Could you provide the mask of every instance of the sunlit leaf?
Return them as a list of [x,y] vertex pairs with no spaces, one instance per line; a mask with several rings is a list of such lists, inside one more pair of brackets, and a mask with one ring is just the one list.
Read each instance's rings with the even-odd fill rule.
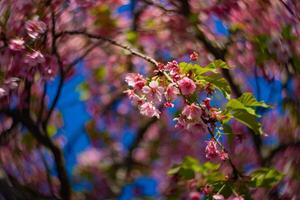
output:
[[283,174],[272,168],[260,168],[262,169],[255,170],[255,171],[251,173],[251,184],[256,187],[272,187],[282,180],[283,176]]

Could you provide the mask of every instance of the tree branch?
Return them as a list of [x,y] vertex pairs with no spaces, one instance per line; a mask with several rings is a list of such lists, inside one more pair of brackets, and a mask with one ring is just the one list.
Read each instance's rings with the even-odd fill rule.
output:
[[152,58],[148,56],[137,51],[129,46],[122,44],[116,41],[109,38],[105,37],[101,35],[97,35],[83,31],[71,30],[69,31],[64,31],[57,34],[57,37],[60,37],[64,35],[80,35],[88,37],[88,38],[100,40],[110,43],[110,44],[121,48],[128,51],[129,52],[133,55],[137,56],[156,66],[158,65],[158,62]]
[[68,200],[70,199],[71,195],[71,189],[70,185],[65,168],[64,161],[60,148],[56,146],[53,142],[47,135],[44,131],[43,128],[39,127],[32,119],[29,115],[21,113],[17,111],[5,110],[4,113],[10,116],[15,120],[18,122],[22,123],[32,134],[37,141],[44,146],[50,150],[54,157],[54,159],[58,175],[58,177],[60,181],[60,194],[63,199]]

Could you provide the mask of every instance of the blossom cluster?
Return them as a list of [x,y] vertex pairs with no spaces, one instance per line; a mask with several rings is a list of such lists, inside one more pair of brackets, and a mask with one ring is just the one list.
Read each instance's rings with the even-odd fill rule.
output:
[[[183,98],[185,104],[181,112],[174,120],[176,122],[175,127],[191,133],[198,133],[203,134],[211,131],[210,129],[214,130],[217,121],[221,121],[224,117],[219,109],[212,106],[210,102],[212,100],[208,97],[212,94],[211,90],[204,90],[191,75],[183,73],[177,61],[172,61],[165,64],[158,64],[157,68],[154,76],[148,79],[142,75],[137,73],[128,73],[124,80],[128,83],[129,89],[125,91],[132,103],[138,107],[141,114],[150,117],[155,117],[159,118],[161,114],[160,107],[174,107],[174,101],[179,97]],[[222,160],[228,159],[228,154],[222,150],[218,150],[217,145],[214,140],[208,142],[206,149],[206,156],[208,159],[219,158]],[[196,100],[192,101],[190,100],[192,96],[196,96],[206,92],[207,97],[200,102]],[[194,52],[190,56],[191,61],[196,61],[198,57],[198,54]]]
[[37,73],[44,79],[48,79],[54,76],[56,70],[54,58],[53,56],[49,56],[42,53],[43,47],[44,38],[47,31],[47,27],[46,23],[40,20],[34,19],[26,21],[25,26],[26,35],[20,34],[20,36],[16,36],[11,38],[8,38],[5,47],[8,46],[4,50],[8,56],[9,60],[2,60],[0,64],[8,65],[5,72],[3,80],[0,87],[0,97],[8,95],[10,90],[16,89],[18,86],[19,80],[24,78],[30,81],[32,81],[36,78],[35,75]]
[[[199,192],[193,191],[194,192],[190,192],[189,196],[189,200],[200,200],[201,198],[201,194]],[[220,194],[216,194],[212,196],[212,199],[215,200],[223,200],[227,199],[222,195]],[[229,197],[228,200],[243,200],[245,199],[241,196],[231,196],[233,197]]]
[[205,151],[206,155],[206,158],[210,159],[219,158],[222,160],[227,160],[228,158],[228,153],[227,153],[223,150],[219,150],[217,144],[215,140],[211,139],[212,140],[208,141]]

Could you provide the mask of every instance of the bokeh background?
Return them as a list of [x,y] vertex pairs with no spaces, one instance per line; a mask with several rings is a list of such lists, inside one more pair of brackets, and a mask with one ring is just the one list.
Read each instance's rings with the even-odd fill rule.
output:
[[[232,97],[238,97],[243,92],[251,91],[258,101],[263,101],[272,106],[272,109],[257,108],[263,128],[264,134],[256,137],[244,125],[231,121],[233,136],[222,135],[219,139],[228,149],[238,167],[246,173],[263,166],[271,166],[284,173],[285,177],[280,184],[271,190],[253,190],[253,199],[299,199],[299,194],[299,122],[299,88],[300,55],[299,42],[300,2],[293,0],[232,0],[212,1],[182,0],[77,0],[65,1],[57,0],[44,3],[39,1],[4,0],[0,3],[1,29],[1,101],[1,144],[0,157],[2,180],[9,178],[21,184],[37,190],[43,194],[59,193],[60,183],[52,154],[42,143],[30,135],[31,129],[8,110],[15,111],[25,118],[28,109],[37,127],[44,128],[51,140],[61,149],[64,159],[66,172],[73,191],[72,195],[73,199],[164,199],[172,190],[175,181],[167,175],[168,169],[188,155],[192,156],[203,162],[207,161],[204,152],[209,136],[189,133],[176,129],[173,119],[181,111],[184,101],[176,100],[174,108],[165,108],[160,120],[143,117],[123,92],[127,89],[125,75],[130,72],[140,73],[146,76],[153,74],[154,67],[146,61],[133,55],[121,48],[111,45],[107,41],[78,34],[60,35],[57,39],[56,50],[53,50],[53,30],[59,33],[69,30],[75,30],[103,36],[129,46],[164,63],[174,60],[178,62],[188,62],[190,53],[194,51],[199,54],[198,64],[204,66],[216,59],[221,59],[228,63],[230,71],[221,71],[233,90]],[[24,71],[24,66],[28,65],[24,54],[11,51],[8,46],[9,40],[21,37],[26,40],[27,51],[38,50],[45,56],[46,61]],[[26,35],[25,22],[31,19],[39,19],[47,25],[48,31],[38,39],[32,40]],[[215,92],[212,97],[212,105],[223,107],[225,100],[221,93]],[[8,81],[13,77],[18,77],[18,87],[7,87]],[[51,106],[55,106],[46,124],[39,124],[51,109]],[[182,187],[178,199],[188,199],[186,190]],[[40,69],[45,65],[52,73],[46,74]],[[222,170],[227,173],[229,168],[226,164],[222,164]],[[40,105],[45,107],[42,114],[38,114]],[[16,193],[24,191],[15,189]]]

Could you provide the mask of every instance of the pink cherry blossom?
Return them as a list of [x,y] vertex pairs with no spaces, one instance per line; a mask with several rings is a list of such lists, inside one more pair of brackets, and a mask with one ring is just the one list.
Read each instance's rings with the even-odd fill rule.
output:
[[164,93],[164,88],[160,86],[159,85],[158,81],[154,81],[154,80],[149,83],[149,86],[144,86],[142,89],[142,91],[145,95],[148,101],[151,101],[155,103],[158,103],[162,101],[163,91]]
[[146,82],[146,81],[142,75],[137,73],[130,73],[126,75],[125,80],[127,82],[128,86],[134,88],[132,89],[140,90],[145,86]]
[[46,31],[47,26],[46,25],[43,21],[34,20],[30,20],[26,22],[25,27],[29,36],[34,39],[36,39],[42,34]]
[[25,49],[25,45],[24,47],[25,41],[21,38],[18,38],[10,40],[9,44],[9,48],[14,51],[21,51]]
[[245,199],[241,196],[236,196],[231,199],[233,200],[243,200]]
[[25,63],[26,63],[30,66],[35,66],[39,64],[41,64],[45,62],[45,58],[41,52],[39,51],[35,51],[33,52],[29,54],[28,53],[25,59]]
[[228,159],[229,157],[228,153],[223,151],[221,151],[219,155],[221,160],[224,161]]
[[219,110],[215,108],[211,108],[209,109],[210,113],[212,119],[221,120],[224,118],[224,115],[221,114],[223,113]]
[[211,99],[212,98],[208,98],[208,97],[204,99],[203,102],[206,108],[209,110],[211,107],[210,103]]
[[170,102],[166,102],[165,101],[164,106],[168,108],[174,107],[174,104]]
[[213,188],[209,185],[205,185],[202,190],[202,192],[206,195],[212,192]]
[[205,151],[206,155],[206,158],[211,159],[218,157],[220,153],[217,147],[217,144],[215,140],[211,139],[212,140],[208,141]]
[[19,78],[15,77],[11,77],[7,78],[5,81],[4,79],[4,84],[5,84],[7,88],[12,89],[12,90],[17,88],[19,84],[20,80]]
[[7,94],[6,90],[4,88],[0,87],[0,98],[1,98]]
[[156,72],[157,71],[160,71],[161,72],[165,70],[166,69],[164,64],[160,63],[158,63],[157,68]]
[[190,54],[190,60],[193,61],[199,60],[198,59],[199,55],[197,54],[199,53],[193,52]]
[[77,6],[85,8],[92,6],[94,3],[95,5],[95,0],[73,0],[70,2],[74,4],[73,5],[76,9],[76,5]]
[[179,93],[179,91],[177,87],[176,87],[174,83],[170,83],[167,87],[165,93],[165,98],[169,101],[174,101]]
[[89,148],[80,154],[77,158],[79,165],[84,166],[93,166],[99,164],[100,161],[103,156],[101,152],[101,151],[97,150],[99,149],[93,148]]
[[213,195],[213,200],[224,200],[225,199],[223,195],[218,194],[214,194],[216,195]]
[[199,192],[193,191],[194,192],[190,192],[189,195],[189,200],[200,200],[201,198],[201,194]]
[[169,73],[173,79],[174,80],[176,81],[177,80],[180,78],[180,71],[177,61],[173,60],[175,61],[169,62],[165,65],[165,70],[169,71]]
[[175,122],[176,120],[175,128],[182,129],[186,129],[188,124],[186,117],[185,117],[182,115],[181,115],[178,117],[173,119]]
[[184,77],[184,78],[178,81],[178,83],[180,90],[183,95],[189,95],[195,92],[196,88],[196,83],[195,85],[194,81],[187,77]]
[[150,117],[154,117],[154,116],[158,118],[160,118],[160,112],[153,104],[149,102],[146,102],[140,106],[140,113],[143,115]]
[[129,90],[127,90],[123,93],[126,93],[133,104],[138,106],[143,104],[144,103],[144,99],[136,94],[133,90],[127,89]]
[[190,104],[192,105],[186,105],[183,110],[182,113],[182,115],[187,116],[185,117],[189,120],[201,120],[202,111],[201,108],[194,103]]

